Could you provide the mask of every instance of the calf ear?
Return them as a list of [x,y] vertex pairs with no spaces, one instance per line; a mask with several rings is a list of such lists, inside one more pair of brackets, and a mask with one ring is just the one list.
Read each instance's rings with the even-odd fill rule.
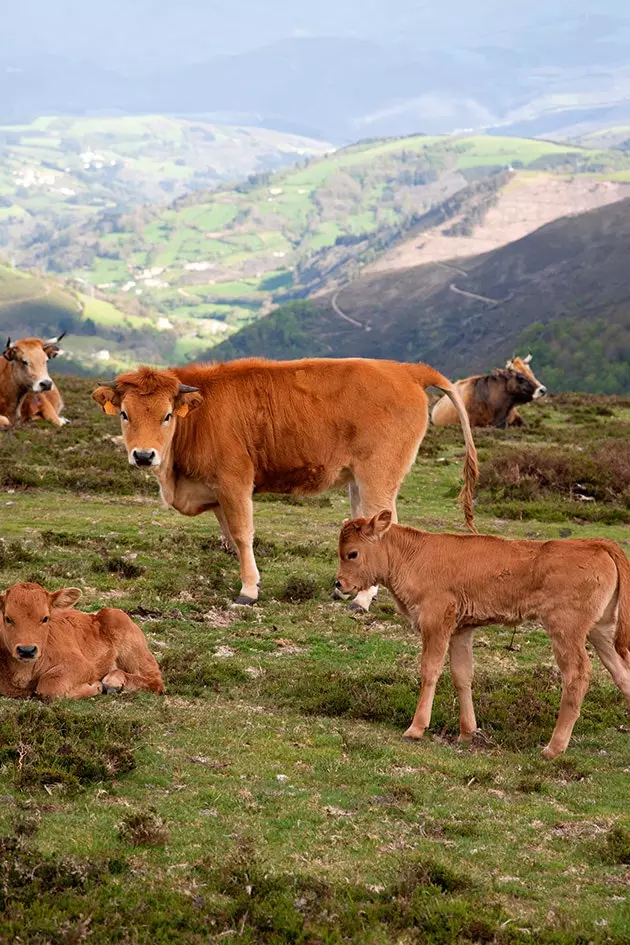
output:
[[185,417],[191,411],[202,405],[203,397],[197,388],[181,384],[179,392],[175,400],[174,411],[178,416]]
[[82,593],[80,589],[71,587],[62,589],[49,595],[49,600],[51,608],[55,608],[60,609],[73,607],[81,597]]
[[102,386],[92,392],[92,397],[102,408],[105,413],[111,415],[115,415],[120,413],[120,406],[121,400],[120,396],[114,388],[106,386]]
[[389,510],[382,510],[362,526],[362,531],[365,536],[373,540],[378,540],[388,531],[392,523],[392,512]]

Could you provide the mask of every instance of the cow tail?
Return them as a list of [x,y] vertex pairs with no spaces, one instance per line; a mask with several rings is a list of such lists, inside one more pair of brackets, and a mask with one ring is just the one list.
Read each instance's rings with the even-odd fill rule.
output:
[[620,657],[630,663],[630,563],[625,554],[617,544],[611,541],[605,541],[605,549],[616,565],[618,577],[618,607],[617,622],[614,642],[615,648]]
[[459,496],[462,505],[467,526],[472,532],[477,533],[474,521],[474,508],[473,504],[475,488],[478,477],[478,460],[467,411],[458,390],[448,379],[430,366],[420,363],[415,367],[420,374],[418,378],[423,388],[431,386],[435,387],[444,393],[451,401],[456,409],[463,432],[466,450],[463,473],[464,483]]

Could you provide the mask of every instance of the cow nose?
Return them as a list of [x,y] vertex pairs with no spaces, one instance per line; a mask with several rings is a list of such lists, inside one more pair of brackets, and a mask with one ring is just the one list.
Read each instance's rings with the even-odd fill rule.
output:
[[18,645],[16,648],[17,654],[20,659],[34,659],[36,655],[37,651],[37,645]]
[[539,388],[539,392],[541,395],[542,396],[546,395],[547,391],[547,389],[546,387],[541,385]]
[[156,450],[142,450],[134,449],[132,452],[132,458],[137,466],[151,466],[155,458],[156,454]]
[[51,391],[53,384],[52,380],[48,379],[44,379],[39,382],[39,386],[41,391]]

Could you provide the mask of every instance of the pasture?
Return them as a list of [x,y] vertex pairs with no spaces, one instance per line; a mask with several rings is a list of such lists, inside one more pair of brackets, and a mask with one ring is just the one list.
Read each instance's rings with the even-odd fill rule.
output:
[[[630,715],[599,660],[567,755],[544,763],[539,753],[553,726],[560,698],[558,675],[545,634],[537,627],[480,630],[476,636],[475,705],[482,732],[469,750],[456,747],[457,704],[447,672],[439,684],[431,730],[420,744],[401,739],[417,702],[418,639],[399,620],[385,591],[368,615],[356,616],[331,599],[339,524],[349,514],[346,496],[334,493],[312,499],[258,497],[256,554],[263,577],[261,603],[252,609],[229,607],[239,583],[236,560],[221,550],[214,516],[187,519],[160,507],[153,478],[130,468],[114,438],[121,429],[89,400],[90,381],[61,380],[71,426],[57,430],[39,425],[0,436],[0,589],[20,579],[83,589],[82,609],[119,606],[140,622],[164,674],[167,696],[125,695],[51,706],[0,699],[0,943],[260,943],[312,945],[408,943],[476,943],[572,945],[630,942]],[[564,395],[523,409],[528,426],[517,431],[475,431],[483,469],[477,514],[480,530],[512,537],[610,536],[630,550],[630,399]],[[431,530],[463,529],[456,501],[463,443],[459,429],[431,429],[401,493],[401,521]]]

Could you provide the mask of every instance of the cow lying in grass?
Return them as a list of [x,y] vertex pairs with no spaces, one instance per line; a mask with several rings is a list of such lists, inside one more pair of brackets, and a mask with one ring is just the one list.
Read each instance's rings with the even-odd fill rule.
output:
[[20,340],[13,343],[8,339],[5,349],[0,356],[0,427],[9,427],[18,423],[41,418],[50,422],[57,426],[63,426],[69,422],[62,414],[64,404],[58,389],[48,373],[48,361],[60,353],[59,342],[66,333],[62,333],[59,337],[45,341],[34,338]]
[[81,699],[112,691],[149,690],[161,694],[164,690],[160,670],[148,648],[143,633],[123,611],[107,608],[93,614],[85,614],[72,609],[82,594],[77,588],[66,588],[50,594],[37,584],[19,582],[0,595],[0,694],[15,698],[25,698],[34,695],[43,699],[66,698]]
[[337,589],[348,594],[382,582],[391,591],[399,609],[421,632],[423,647],[421,666],[421,695],[407,737],[418,740],[429,725],[435,689],[448,649],[452,679],[458,694],[460,706],[460,741],[469,741],[477,727],[471,692],[473,672],[473,629],[495,623],[514,626],[528,619],[539,619],[549,635],[562,678],[562,696],[558,721],[542,756],[550,760],[566,750],[588,686],[590,664],[585,645],[588,638],[630,706],[630,564],[618,545],[608,540],[586,539],[538,541],[505,539],[489,536],[430,534],[394,524],[389,509],[369,519],[358,518],[345,523],[340,534]]

